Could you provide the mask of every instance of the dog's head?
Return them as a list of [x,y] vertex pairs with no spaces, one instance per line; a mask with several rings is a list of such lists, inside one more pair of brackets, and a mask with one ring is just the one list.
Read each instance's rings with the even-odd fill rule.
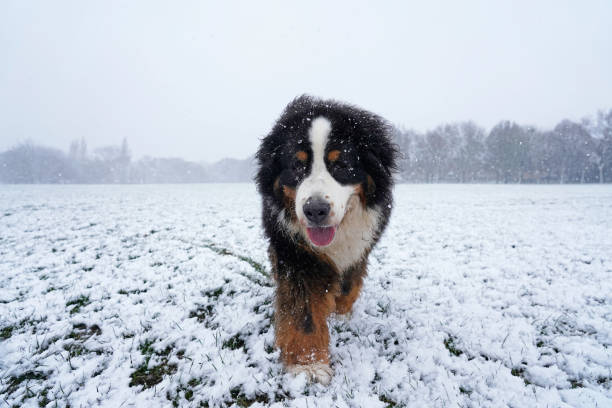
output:
[[344,104],[302,96],[289,104],[269,134],[265,137],[257,154],[259,165],[257,177],[258,187],[273,214],[283,227],[294,233],[302,233],[315,247],[325,247],[332,242],[338,228],[342,228],[346,216],[357,206],[373,209],[377,206],[389,201],[392,182],[392,172],[395,168],[396,151],[390,140],[391,126],[381,118],[369,112]]

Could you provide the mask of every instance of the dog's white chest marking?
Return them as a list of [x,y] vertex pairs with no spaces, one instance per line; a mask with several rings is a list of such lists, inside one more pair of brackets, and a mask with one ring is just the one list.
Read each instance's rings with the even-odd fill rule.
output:
[[340,273],[345,271],[363,258],[367,249],[371,248],[379,222],[379,212],[375,209],[364,209],[359,200],[358,196],[354,195],[349,199],[347,212],[337,231],[333,242],[328,246],[320,250],[330,257],[334,262]]

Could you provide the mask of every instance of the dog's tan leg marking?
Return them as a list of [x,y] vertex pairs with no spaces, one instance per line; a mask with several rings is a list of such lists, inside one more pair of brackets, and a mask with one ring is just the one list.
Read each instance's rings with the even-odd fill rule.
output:
[[[359,296],[361,290],[363,286],[363,279],[360,275],[350,280],[350,288],[344,288],[349,290],[345,292],[341,291],[340,296],[335,297],[336,314],[340,315],[344,315],[352,313],[352,306]],[[343,282],[343,286],[347,285]]]
[[320,293],[315,293],[308,291],[301,296],[292,293],[291,288],[287,281],[280,280],[277,287],[275,323],[276,343],[281,352],[281,359],[286,366],[288,372],[296,374],[305,373],[310,380],[326,384],[331,381],[332,371],[329,365],[329,333],[326,319],[334,310],[334,297],[331,291]]

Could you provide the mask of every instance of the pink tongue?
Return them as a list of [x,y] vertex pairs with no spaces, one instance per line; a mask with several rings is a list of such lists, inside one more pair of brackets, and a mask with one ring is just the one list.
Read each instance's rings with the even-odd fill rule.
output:
[[325,246],[331,243],[334,237],[336,228],[332,226],[327,227],[307,228],[307,233],[311,241],[317,246]]

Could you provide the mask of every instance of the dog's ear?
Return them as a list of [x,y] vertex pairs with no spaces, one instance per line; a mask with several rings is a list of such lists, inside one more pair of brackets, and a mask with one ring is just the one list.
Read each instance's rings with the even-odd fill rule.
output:
[[368,149],[364,156],[364,160],[366,175],[366,179],[363,186],[367,203],[375,203],[376,201],[377,185],[375,180],[383,180],[388,178],[390,173],[385,167],[380,159],[372,149]]
[[371,175],[375,180],[379,180],[381,178],[387,178],[391,179],[393,177],[393,173],[397,170],[396,159],[398,152],[397,148],[385,137],[380,143],[372,144],[368,146],[365,155],[365,166],[367,173]]
[[372,177],[368,174],[367,174],[366,178],[365,189],[365,193],[367,201],[371,201],[375,198],[376,185]]
[[377,176],[391,176],[391,167],[385,165],[382,159],[383,155],[378,149],[368,148],[365,156],[366,158],[366,167],[368,174],[374,173]]
[[281,177],[277,176],[273,184],[273,194],[277,199],[285,201],[289,198],[295,200],[295,189],[286,186],[281,183]]
[[262,140],[260,147],[255,157],[257,161],[257,172],[255,176],[255,180],[258,188],[261,194],[270,196],[275,194],[276,185],[278,181],[278,177],[280,172],[280,144],[277,143],[277,138],[275,134],[271,133]]
[[363,154],[364,162],[364,168],[367,174],[366,186],[366,195],[368,203],[378,203],[388,194],[393,183],[393,175],[396,170],[396,158],[398,154],[398,150],[392,143],[389,135],[384,133],[372,138],[373,142],[368,143]]

